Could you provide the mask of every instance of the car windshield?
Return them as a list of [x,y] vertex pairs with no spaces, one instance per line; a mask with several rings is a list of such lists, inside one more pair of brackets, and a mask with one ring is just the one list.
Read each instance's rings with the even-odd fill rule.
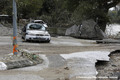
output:
[[45,27],[43,25],[37,24],[31,24],[29,27],[30,30],[45,30]]

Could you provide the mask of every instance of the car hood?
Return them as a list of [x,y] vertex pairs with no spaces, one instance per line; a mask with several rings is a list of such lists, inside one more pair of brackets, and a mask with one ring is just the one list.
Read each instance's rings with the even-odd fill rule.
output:
[[45,31],[33,30],[27,30],[26,32],[30,34],[47,34],[49,32]]

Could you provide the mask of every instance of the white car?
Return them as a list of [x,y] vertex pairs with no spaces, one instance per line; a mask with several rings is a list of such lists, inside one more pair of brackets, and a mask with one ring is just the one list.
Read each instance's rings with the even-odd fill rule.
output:
[[42,24],[46,27],[48,27],[46,23],[42,20],[33,20],[32,23],[38,23]]
[[25,26],[24,27],[22,30],[22,39],[24,39],[26,41],[43,41],[50,42],[51,38],[51,36],[50,35],[46,29],[46,28],[43,24],[35,23],[30,23]]

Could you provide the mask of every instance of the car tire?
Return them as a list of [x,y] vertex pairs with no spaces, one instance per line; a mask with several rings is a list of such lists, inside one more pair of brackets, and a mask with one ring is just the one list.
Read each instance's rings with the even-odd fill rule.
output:
[[46,43],[50,43],[50,40],[49,40],[47,41],[46,42]]
[[21,38],[22,39],[24,39],[23,35]]

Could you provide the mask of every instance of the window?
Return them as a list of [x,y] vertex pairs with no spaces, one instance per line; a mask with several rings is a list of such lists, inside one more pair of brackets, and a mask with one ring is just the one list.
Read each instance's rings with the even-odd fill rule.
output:
[[30,30],[45,30],[45,27],[43,25],[39,24],[31,24],[29,27]]

